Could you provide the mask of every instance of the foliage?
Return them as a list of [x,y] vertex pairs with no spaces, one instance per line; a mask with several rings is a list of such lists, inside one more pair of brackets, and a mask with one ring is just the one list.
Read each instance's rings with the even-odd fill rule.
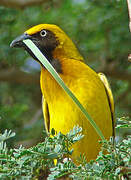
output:
[[130,117],[120,117],[122,118],[118,118],[117,123],[118,121],[118,124],[116,128],[118,129],[123,128],[131,128],[131,122],[129,118]]
[[[53,129],[51,134],[53,137],[47,136],[49,137],[46,137],[44,142],[40,143],[35,146],[28,149],[25,148],[21,146],[20,145],[19,149],[8,149],[4,140],[8,139],[10,137],[14,136],[14,133],[9,132],[5,131],[5,133],[0,137],[1,141],[0,146],[0,177],[1,179],[5,179],[10,178],[10,179],[15,178],[24,178],[29,179],[34,177],[38,175],[41,170],[45,173],[48,169],[49,172],[49,168],[54,166],[54,161],[53,161],[55,158],[61,160],[65,154],[67,155],[72,153],[72,150],[69,150],[70,146],[79,140],[84,136],[81,133],[82,129],[78,127],[76,127],[71,131],[66,135],[66,136],[60,133],[58,133],[55,137],[54,135],[55,133]],[[49,174],[45,174],[46,177]]]
[[[131,137],[128,137],[120,142],[114,145],[112,141],[104,141],[102,146],[102,150],[99,154],[96,160],[88,163],[86,161],[84,155],[81,155],[76,165],[68,156],[72,154],[74,150],[70,149],[71,145],[75,143],[80,140],[83,136],[81,133],[82,129],[78,127],[74,127],[72,131],[65,135],[58,133],[56,136],[54,130],[52,130],[51,137],[47,136],[44,142],[37,144],[37,145],[27,149],[21,146],[17,150],[16,148],[12,149],[8,149],[4,141],[10,137],[13,137],[14,135],[10,130],[7,134],[7,130],[6,132],[0,136],[1,141],[0,144],[0,178],[3,179],[41,179],[46,179],[50,180],[55,179],[62,177],[69,177],[76,180],[87,179],[93,179],[91,178],[99,179],[103,178],[114,179],[120,179],[122,176],[125,180],[129,175],[130,169],[129,165],[131,161]],[[56,165],[54,163],[54,159],[58,159]],[[104,154],[105,150],[108,151],[108,154]]]

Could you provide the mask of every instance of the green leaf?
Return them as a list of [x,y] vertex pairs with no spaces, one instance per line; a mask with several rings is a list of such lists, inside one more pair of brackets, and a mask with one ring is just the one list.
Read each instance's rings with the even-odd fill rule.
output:
[[33,53],[39,60],[44,66],[51,74],[54,78],[59,84],[66,92],[72,99],[73,101],[79,108],[84,115],[89,121],[96,131],[101,138],[102,140],[106,140],[105,139],[101,131],[98,126],[97,126],[95,122],[91,117],[83,106],[71,91],[64,83],[62,79],[61,79],[59,75],[48,61],[46,58],[37,47],[31,40],[27,39],[28,40],[23,40],[23,41],[26,45]]

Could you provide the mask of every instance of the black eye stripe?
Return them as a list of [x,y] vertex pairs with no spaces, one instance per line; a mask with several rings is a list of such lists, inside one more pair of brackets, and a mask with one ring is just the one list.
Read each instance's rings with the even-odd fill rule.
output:
[[[44,49],[45,50],[46,48],[46,51],[51,51],[56,48],[59,44],[59,41],[53,32],[49,30],[44,29],[32,35],[31,39],[35,42],[40,49]],[[45,33],[44,31],[46,31],[46,37],[43,33],[44,36],[42,36],[39,34],[43,32],[44,33]]]

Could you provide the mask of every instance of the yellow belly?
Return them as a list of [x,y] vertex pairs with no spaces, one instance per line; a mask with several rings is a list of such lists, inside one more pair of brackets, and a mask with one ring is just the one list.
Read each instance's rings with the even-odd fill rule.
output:
[[[66,96],[67,95],[63,96],[63,100],[58,101],[54,104],[49,104],[50,112],[50,129],[54,128],[57,132],[61,132],[65,134],[69,132],[76,125],[77,125],[81,126],[83,130],[84,138],[78,142],[74,145],[73,159],[76,159],[80,154],[81,153],[85,153],[87,160],[95,159],[97,155],[100,150],[100,145],[97,141],[101,139],[100,138],[97,134],[94,129],[90,124],[89,122],[83,115],[79,110],[74,103],[70,102],[67,96],[67,99],[66,103],[65,104]],[[94,97],[91,104],[88,104],[88,107],[86,108],[88,112],[97,124],[102,131],[106,139],[110,139],[109,138],[112,134],[112,126],[111,115],[109,109],[109,107],[103,101],[102,103],[102,99],[96,98]]]
[[[94,159],[97,155],[100,150],[100,145],[97,141],[101,139],[97,134],[94,129],[90,124],[88,120],[86,119],[78,108],[63,90],[55,81],[48,72],[44,72],[41,76],[41,81],[44,85],[43,86],[41,82],[41,88],[45,98],[48,104],[50,117],[50,129],[54,128],[57,132],[61,132],[65,134],[71,130],[76,125],[81,126],[83,130],[84,138],[78,142],[73,146],[74,150],[72,157],[74,159],[79,158],[80,153],[84,153],[88,160]],[[89,69],[87,69],[87,73],[83,74],[82,72],[75,77],[66,75],[64,73],[61,77],[67,85],[83,105],[87,111],[99,127],[107,140],[112,135],[112,122],[110,108],[108,102],[107,96],[103,85],[96,73]]]

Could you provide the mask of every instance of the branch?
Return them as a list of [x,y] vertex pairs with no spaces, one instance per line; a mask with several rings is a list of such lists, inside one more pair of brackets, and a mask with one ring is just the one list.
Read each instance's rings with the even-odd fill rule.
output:
[[21,8],[19,9],[24,8],[26,7],[29,6],[39,5],[47,1],[48,0],[0,0],[0,5],[2,6],[9,7],[13,8],[11,7],[16,8]]
[[120,80],[129,81],[127,82],[131,83],[131,73],[125,72],[127,71],[123,71],[117,70],[117,69],[114,65],[113,67],[111,63],[110,65],[108,64],[109,65],[103,68],[101,68],[97,71],[105,73],[106,75],[111,77],[112,78]]
[[[33,116],[30,121],[29,121],[24,124],[24,128],[30,127],[34,126],[32,125],[36,123],[37,122],[38,122],[39,119],[42,115],[42,108],[40,108],[36,110]],[[43,120],[43,122],[44,122],[44,121]],[[43,127],[44,127],[44,126],[43,125]]]
[[28,84],[35,84],[39,85],[39,75],[37,74],[32,74],[26,73],[22,71],[14,69],[10,69],[6,70],[0,70],[0,81],[6,81],[6,82],[8,81],[12,83]]
[[104,69],[104,73],[109,76],[116,79],[127,81],[131,83],[131,74],[127,72],[123,71],[119,71],[115,69],[110,70],[106,69],[105,71]]
[[129,27],[131,33],[131,0],[127,0],[128,7],[129,19]]
[[[30,74],[19,70],[13,69],[9,69],[5,70],[0,70],[0,81],[10,82],[12,83],[29,84],[35,84],[39,85],[39,74]],[[110,68],[108,65],[108,69],[106,68],[100,69],[98,70],[104,73],[112,78],[113,78],[126,81],[131,82],[131,74],[127,72],[123,71],[119,71],[115,69],[117,68]]]

